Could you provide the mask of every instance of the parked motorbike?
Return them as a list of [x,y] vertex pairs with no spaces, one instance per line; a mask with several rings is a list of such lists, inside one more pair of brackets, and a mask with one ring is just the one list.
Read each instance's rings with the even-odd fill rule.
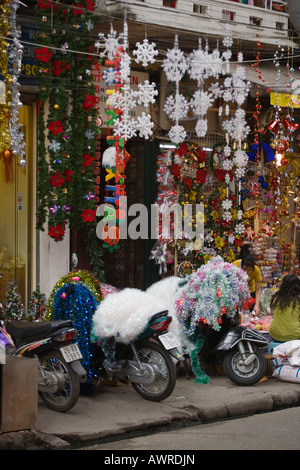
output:
[[69,320],[63,320],[39,322],[13,321],[6,322],[6,331],[11,337],[15,347],[7,347],[7,353],[19,357],[32,357],[37,359],[38,363],[38,391],[41,398],[50,409],[60,412],[65,412],[73,408],[77,402],[80,391],[80,382],[86,381],[86,371],[82,366],[80,360],[82,357],[81,353],[76,343],[70,343],[76,334],[76,330],[73,326],[73,322]]
[[216,331],[203,325],[202,330],[202,334],[204,338],[204,342],[200,352],[200,358],[201,364],[211,362],[216,359],[222,362],[226,374],[236,385],[252,385],[258,382],[265,375],[267,367],[267,362],[263,352],[259,349],[268,345],[268,341],[257,331],[250,328],[238,325],[238,318],[232,319],[224,318],[220,331]]
[[127,344],[119,343],[113,338],[103,339],[100,343],[91,345],[91,356],[99,386],[106,379],[117,379],[121,382],[130,383],[135,391],[145,399],[156,402],[166,399],[173,392],[176,382],[176,369],[175,362],[184,360],[184,358],[177,349],[180,345],[176,335],[168,331],[168,327],[173,318],[168,315],[168,311],[163,311],[153,315],[149,321],[147,327],[138,337],[134,343]]

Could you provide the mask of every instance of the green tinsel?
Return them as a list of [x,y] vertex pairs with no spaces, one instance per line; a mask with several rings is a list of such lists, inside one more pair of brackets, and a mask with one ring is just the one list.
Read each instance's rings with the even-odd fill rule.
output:
[[195,382],[196,383],[200,384],[209,383],[210,380],[209,376],[206,375],[201,368],[199,359],[199,355],[201,351],[201,349],[203,345],[204,339],[201,334],[199,328],[196,328],[195,332],[189,339],[191,342],[195,347],[191,352],[190,354],[191,364],[192,369],[195,376],[196,377]]

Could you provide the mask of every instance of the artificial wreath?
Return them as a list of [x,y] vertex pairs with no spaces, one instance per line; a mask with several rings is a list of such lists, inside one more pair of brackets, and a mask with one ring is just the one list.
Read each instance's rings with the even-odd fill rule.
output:
[[207,155],[205,151],[200,147],[192,143],[180,143],[176,150],[171,153],[171,163],[169,169],[175,183],[190,191],[199,191],[201,187],[206,181],[206,167],[205,167]]

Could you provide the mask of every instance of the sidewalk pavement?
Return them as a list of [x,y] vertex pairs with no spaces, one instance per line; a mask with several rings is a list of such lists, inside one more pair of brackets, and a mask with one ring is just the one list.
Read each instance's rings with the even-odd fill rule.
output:
[[91,443],[106,440],[112,440],[133,432],[150,432],[158,428],[168,428],[186,426],[192,423],[206,423],[212,421],[244,416],[286,408],[300,406],[300,384],[286,382],[270,377],[265,381],[252,386],[237,386],[224,376],[211,377],[209,384],[196,384],[193,375],[189,380],[183,375],[178,377],[175,389],[171,395],[164,401],[157,403],[145,400],[135,392],[131,385],[102,385],[97,393],[87,396],[81,395],[75,407],[67,413],[58,413],[50,410],[40,400],[38,406],[37,429],[5,434],[0,434],[0,449],[37,449],[65,450],[84,447]]

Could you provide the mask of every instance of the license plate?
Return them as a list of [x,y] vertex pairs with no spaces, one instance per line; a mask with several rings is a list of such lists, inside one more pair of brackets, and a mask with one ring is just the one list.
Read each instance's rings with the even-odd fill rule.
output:
[[165,348],[167,350],[178,347],[181,345],[179,340],[176,335],[172,332],[169,332],[167,333],[159,336],[160,340]]
[[80,359],[82,359],[82,355],[79,348],[77,344],[74,343],[60,348],[60,350],[66,362],[71,362]]

